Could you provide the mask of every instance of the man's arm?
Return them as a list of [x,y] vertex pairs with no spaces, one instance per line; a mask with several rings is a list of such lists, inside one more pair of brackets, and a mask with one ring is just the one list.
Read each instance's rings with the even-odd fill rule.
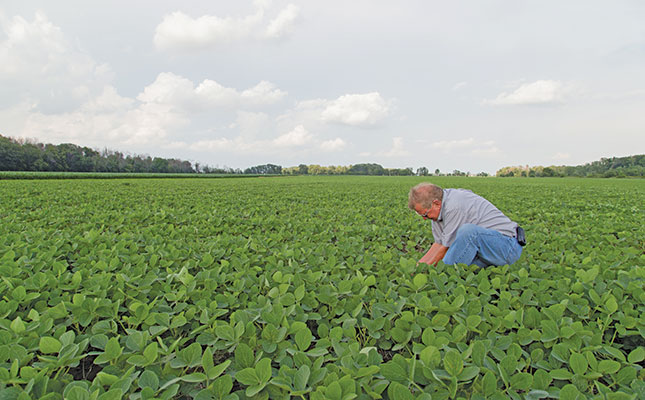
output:
[[441,260],[442,260],[449,248],[440,244],[435,242],[428,251],[417,263],[424,263],[435,266]]

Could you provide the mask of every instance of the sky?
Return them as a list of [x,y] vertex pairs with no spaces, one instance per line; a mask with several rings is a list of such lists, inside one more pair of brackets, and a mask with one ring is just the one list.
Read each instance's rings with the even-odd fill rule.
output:
[[454,2],[428,0],[274,1],[57,0],[0,2],[0,135],[57,144],[68,143],[135,154],[177,158],[212,166],[240,168],[272,162],[286,167],[300,164],[345,165],[373,162],[385,167],[492,173],[507,165],[579,165],[606,157],[645,154],[645,2],[638,0],[571,0],[567,1],[469,0]]

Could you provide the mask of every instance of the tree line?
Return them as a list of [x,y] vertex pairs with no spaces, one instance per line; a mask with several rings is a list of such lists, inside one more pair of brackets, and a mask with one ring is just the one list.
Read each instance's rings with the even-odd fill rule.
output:
[[296,167],[284,168],[280,165],[266,164],[249,167],[243,170],[226,167],[213,167],[174,158],[151,157],[147,155],[132,155],[107,149],[99,150],[67,143],[57,145],[40,143],[32,140],[16,139],[0,135],[0,171],[37,171],[60,172],[161,173],[198,173],[272,175],[386,175],[393,176],[432,175],[425,167],[418,168],[416,173],[410,168],[385,168],[378,164],[371,163],[346,166],[326,166],[301,164]]
[[547,166],[549,167],[537,166],[532,167],[526,166],[518,166],[504,167],[497,171],[496,176],[501,177],[602,177],[606,178],[615,177],[645,177],[645,154],[622,157],[617,157],[601,158],[600,160],[576,166]]
[[8,138],[0,135],[0,171],[41,171],[64,172],[134,172],[157,173],[192,173],[196,172],[191,162],[172,158],[170,159],[138,155],[126,155],[120,152],[106,149],[100,151],[67,143],[57,145],[38,143],[30,140]]
[[[411,168],[387,168],[375,163],[363,163],[346,166],[323,166],[315,164],[288,167],[272,164],[265,164],[249,167],[243,170],[226,167],[213,167],[174,158],[151,157],[147,155],[132,155],[107,149],[97,150],[69,143],[56,145],[39,143],[31,140],[16,139],[0,135],[0,171],[49,171],[54,172],[175,173],[237,174],[270,175],[362,175],[385,176],[472,176],[473,174],[456,170],[444,174],[437,168],[432,173],[427,167]],[[522,166],[504,167],[497,171],[496,176],[503,177],[562,177],[566,176],[589,177],[645,177],[645,154],[625,157],[612,157],[577,166]],[[479,172],[476,176],[489,176],[484,172]]]

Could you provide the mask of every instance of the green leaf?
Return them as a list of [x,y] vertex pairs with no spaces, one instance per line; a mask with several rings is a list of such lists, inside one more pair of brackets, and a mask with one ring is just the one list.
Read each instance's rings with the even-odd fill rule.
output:
[[197,383],[205,381],[208,379],[206,375],[202,373],[196,372],[188,375],[182,376],[181,379],[182,381],[192,383]]
[[542,390],[532,390],[526,394],[526,400],[537,400],[549,397],[549,392]]
[[407,387],[404,386],[398,382],[394,381],[396,382],[391,382],[388,388],[388,394],[390,399],[403,400],[413,400],[414,397]]
[[180,357],[186,361],[186,366],[192,368],[200,365],[202,356],[202,348],[200,344],[195,342],[190,345],[186,348],[180,351]]
[[425,286],[428,280],[428,276],[422,273],[419,273],[414,276],[413,281],[414,286],[416,290],[418,290]]
[[304,390],[306,387],[309,379],[310,373],[310,368],[306,365],[302,365],[294,375],[294,388],[297,390]]
[[480,341],[475,341],[472,348],[472,358],[474,363],[479,366],[483,366],[484,358],[486,354],[486,349],[484,344]]
[[560,391],[560,400],[578,400],[581,395],[578,389],[572,384],[566,384]]
[[571,368],[575,374],[579,375],[583,375],[587,371],[588,365],[587,359],[584,355],[577,353],[572,353],[569,362]]
[[254,365],[255,358],[252,349],[248,345],[244,343],[240,343],[235,350],[235,361],[239,369],[240,368],[248,368]]
[[601,360],[598,364],[598,371],[604,374],[614,374],[620,369],[621,365],[619,362],[612,360]]
[[550,371],[549,374],[551,378],[561,380],[570,380],[573,376],[573,374],[569,371],[565,369],[556,369]]
[[300,301],[304,298],[305,292],[305,284],[301,285],[297,288],[295,289],[294,294],[296,301]]
[[215,380],[212,385],[213,392],[215,399],[222,399],[229,394],[233,386],[232,376],[228,375],[223,375]]
[[263,390],[266,385],[266,383],[262,383],[260,384],[248,386],[245,392],[246,396],[251,397],[255,396],[258,393]]
[[615,312],[618,308],[618,305],[616,300],[614,296],[613,295],[609,295],[609,296],[605,303],[605,308],[610,314]]
[[300,351],[306,351],[309,347],[311,344],[312,340],[312,336],[311,331],[307,328],[305,328],[298,331],[295,336],[295,341],[297,346]]
[[23,333],[26,329],[26,327],[24,323],[20,317],[18,316],[11,322],[10,327],[11,330],[18,335]]
[[515,389],[524,391],[528,390],[531,386],[533,382],[533,376],[528,373],[521,372],[511,376],[510,381],[511,387]]
[[70,389],[67,392],[65,396],[65,400],[90,400],[90,395],[87,389],[79,386],[75,386]]
[[476,328],[481,322],[482,318],[478,315],[469,315],[466,319],[466,325],[468,329],[472,330]]
[[42,354],[56,354],[61,350],[62,344],[56,339],[52,337],[45,336],[40,338],[39,344],[39,348]]
[[456,350],[451,349],[446,352],[443,359],[444,369],[452,376],[456,377],[462,372],[463,368],[463,361],[460,354]]
[[639,363],[645,359],[645,348],[643,347],[639,347],[631,351],[627,358],[628,362],[634,364]]
[[112,360],[118,358],[122,353],[122,349],[117,338],[113,337],[108,340],[108,341],[106,345],[105,352],[106,355]]
[[463,381],[467,381],[472,379],[479,374],[480,368],[476,366],[469,366],[465,368],[464,368],[462,372],[458,375],[457,379],[461,382]]
[[108,391],[100,395],[97,400],[121,400],[123,397],[123,390],[119,388],[115,388],[115,389],[108,390]]
[[235,376],[235,379],[242,384],[248,386],[261,383],[258,377],[254,368],[245,368],[245,369],[238,371]]
[[207,372],[208,379],[212,380],[216,378],[223,373],[226,369],[231,363],[231,360],[227,360],[222,363],[216,366],[210,368]]
[[266,383],[270,380],[272,375],[271,362],[270,358],[262,358],[255,367],[255,371],[260,383]]
[[138,386],[142,389],[149,386],[152,390],[156,391],[159,387],[159,381],[158,377],[155,372],[149,370],[145,370],[140,376],[138,380]]
[[395,382],[404,383],[408,383],[408,377],[406,371],[401,366],[391,361],[381,365],[381,373],[387,380]]
[[117,376],[105,373],[106,372],[100,371],[102,372],[98,372],[97,377],[100,384],[104,386],[110,386],[119,380]]
[[117,359],[122,353],[122,349],[117,338],[113,337],[107,341],[104,352],[97,357],[94,361],[97,364],[102,364]]
[[441,355],[437,347],[433,346],[428,346],[422,350],[419,356],[422,361],[424,362],[427,367],[433,368],[437,366],[441,361]]
[[355,376],[357,378],[361,378],[366,376],[370,376],[379,373],[380,369],[380,367],[375,365],[371,365],[373,366],[359,368]]
[[444,314],[437,314],[433,317],[432,322],[432,326],[436,328],[444,327],[450,320],[450,318]]
[[148,364],[149,364],[153,363],[156,359],[158,355],[158,347],[157,342],[152,342],[144,349],[143,354]]
[[217,337],[227,341],[234,341],[235,339],[235,333],[234,328],[228,325],[220,325],[215,328],[215,333]]
[[333,382],[326,386],[324,392],[325,392],[325,396],[327,399],[334,400],[341,400],[342,396],[342,389],[338,381],[333,381]]

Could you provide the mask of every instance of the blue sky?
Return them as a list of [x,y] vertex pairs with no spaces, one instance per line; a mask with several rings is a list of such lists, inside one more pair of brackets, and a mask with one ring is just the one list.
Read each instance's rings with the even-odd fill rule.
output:
[[385,166],[492,172],[507,165],[575,165],[606,157],[645,153],[645,4],[641,1],[473,1],[451,2],[427,1],[188,1],[26,1],[2,2],[0,12],[0,134],[54,143],[66,142],[133,153],[186,159],[215,166],[243,167],[271,162],[287,166],[300,164],[343,165],[374,161]]

